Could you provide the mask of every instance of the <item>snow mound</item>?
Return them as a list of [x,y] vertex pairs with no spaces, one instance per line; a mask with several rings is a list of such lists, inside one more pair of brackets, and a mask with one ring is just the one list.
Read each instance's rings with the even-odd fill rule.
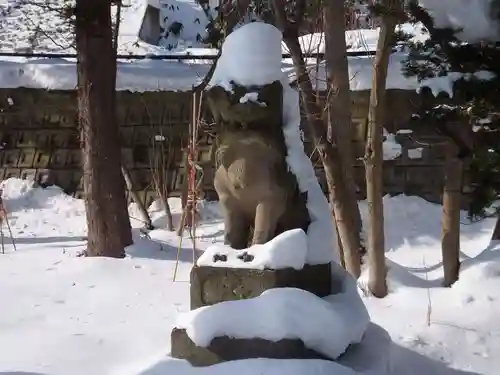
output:
[[366,330],[361,343],[352,347],[343,355],[338,359],[338,363],[362,374],[382,375],[383,374],[394,374],[391,370],[391,358],[393,342],[388,332],[383,328],[376,324],[370,323]]
[[[305,263],[307,252],[307,237],[305,233],[302,229],[295,229],[284,232],[265,244],[260,245],[256,245],[244,250],[237,250],[233,249],[229,246],[220,244],[213,245],[207,248],[197,261],[197,266],[225,267],[255,269],[277,269],[292,268],[299,270],[303,268]],[[242,255],[245,253],[254,258],[248,262],[243,262]],[[218,255],[223,255],[227,257],[227,261],[223,262],[215,260]]]
[[68,212],[72,213],[75,208],[79,211],[83,211],[83,201],[79,200],[67,195],[59,186],[50,186],[46,188],[37,187],[33,187],[33,181],[29,180],[24,180],[16,178],[10,178],[0,183],[0,188],[2,191],[2,197],[8,212],[12,212],[26,210],[33,211],[37,209],[47,209],[56,208],[58,213]]
[[222,47],[222,52],[217,64],[214,74],[210,82],[210,86],[219,86],[224,87],[227,91],[232,90],[230,83],[231,81],[244,86],[265,85],[280,79],[282,75],[281,70],[282,61],[281,48],[282,34],[277,28],[269,24],[258,22],[254,22],[245,25],[232,32],[225,40]]
[[86,221],[84,201],[67,195],[60,187],[54,186],[45,188],[33,187],[33,181],[14,178],[10,178],[1,182],[2,196],[16,243],[19,245],[25,242],[29,244],[37,242],[36,238],[43,237],[58,243],[61,239],[68,242],[80,241],[86,232]]
[[[365,307],[359,296],[352,294],[352,289],[348,288],[342,293],[329,297],[328,301],[320,298],[304,290],[293,288],[277,288],[265,291],[259,297],[243,300],[222,302],[215,305],[203,307],[180,315],[176,325],[179,329],[185,329],[188,335],[195,344],[201,347],[207,347],[214,338],[225,336],[240,339],[260,338],[275,342],[285,339],[299,339],[303,341],[305,346],[322,354],[331,359],[335,359],[345,352],[349,345],[361,342],[364,333],[369,323],[369,316]],[[360,303],[351,303],[357,298]]]
[[384,128],[384,135],[385,139],[383,143],[383,156],[384,160],[392,160],[398,158],[402,153],[402,146],[396,140],[396,138],[394,134],[388,133]]
[[357,373],[350,369],[332,361],[320,360],[279,359],[250,359],[226,362],[211,366],[202,368],[192,367],[187,361],[172,359],[169,358],[158,362],[153,366],[139,372],[135,371],[129,371],[117,373],[115,375],[160,375],[171,374],[194,375],[232,375],[236,374],[241,375],[305,375],[355,375]]
[[461,267],[460,279],[453,285],[452,289],[462,290],[463,291],[472,289],[471,286],[478,283],[497,283],[500,278],[500,242],[494,240],[489,246],[475,257],[463,260]]
[[9,200],[10,199],[14,199],[18,200],[27,199],[29,195],[31,195],[33,191],[33,181],[20,179],[16,178],[10,178],[5,180],[0,183],[0,189],[2,189],[2,198]]
[[413,160],[414,159],[422,159],[423,157],[423,148],[421,147],[416,147],[418,148],[410,149],[408,151],[408,157]]

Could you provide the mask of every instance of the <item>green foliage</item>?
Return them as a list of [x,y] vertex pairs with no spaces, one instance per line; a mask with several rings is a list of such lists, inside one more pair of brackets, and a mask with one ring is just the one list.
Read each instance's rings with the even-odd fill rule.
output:
[[474,198],[469,209],[469,215],[472,217],[483,217],[487,215],[486,209],[495,201],[498,199],[500,188],[500,147],[499,146],[489,149],[484,147],[477,150],[474,154],[472,163],[473,167],[473,179],[472,186],[474,194]]
[[[500,129],[499,115],[500,111],[500,44],[489,41],[474,43],[463,42],[456,36],[460,29],[442,28],[436,27],[433,19],[427,11],[418,5],[416,0],[409,2],[408,11],[410,21],[422,23],[431,36],[424,42],[408,42],[409,56],[403,67],[405,75],[417,77],[419,81],[430,78],[454,75],[461,77],[454,84],[453,112],[457,112],[468,121],[462,122],[472,124],[477,131],[475,135],[477,139],[472,153],[471,172],[472,202],[469,209],[470,217],[484,216],[487,208],[500,197],[500,145],[497,140]],[[439,111],[430,111],[427,115],[433,116],[435,122],[439,122]],[[492,8],[492,14],[500,15],[499,8]],[[494,0],[499,6],[500,1]]]

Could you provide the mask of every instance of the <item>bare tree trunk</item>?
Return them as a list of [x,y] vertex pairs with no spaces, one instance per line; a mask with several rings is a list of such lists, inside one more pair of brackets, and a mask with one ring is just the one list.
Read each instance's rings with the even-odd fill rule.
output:
[[166,216],[166,229],[169,231],[174,231],[173,215],[172,214],[170,205],[168,201],[169,195],[169,171],[171,170],[172,164],[173,153],[172,152],[172,146],[171,141],[168,146],[168,153],[165,159],[164,153],[164,149],[162,147],[162,154],[163,162],[159,165],[162,165],[163,173],[160,173],[161,179],[156,190],[160,192],[160,197]]
[[[150,230],[154,229],[151,219],[144,203],[140,199],[136,191],[133,190],[133,186],[131,177],[130,173],[123,163],[122,159],[121,171],[126,184],[127,189],[131,195],[133,201],[137,206],[139,210],[142,217],[142,221],[144,222],[146,229]],[[121,23],[121,16],[122,4],[120,0],[116,4],[116,10],[115,21],[113,31],[113,50],[115,63],[114,76],[114,84],[116,88],[116,60],[118,52],[118,45],[119,31]]]
[[[345,203],[349,201],[349,188],[346,182],[342,156],[336,144],[330,143],[327,138],[327,127],[321,115],[321,108],[315,100],[313,87],[307,70],[298,37],[299,22],[290,23],[287,21],[282,0],[272,0],[273,9],[275,14],[278,27],[283,30],[283,38],[292,56],[304,109],[309,127],[316,147],[323,163],[329,191],[330,202],[333,207],[339,237],[345,252],[357,252],[360,246],[356,233],[360,233],[353,226],[351,208]],[[356,278],[360,275],[359,262],[354,261],[356,257],[346,256],[346,267]],[[297,18],[303,17],[303,2],[297,6]],[[350,265],[348,261],[353,261]]]
[[449,140],[445,171],[445,181],[443,193],[442,241],[442,252],[444,275],[444,279],[443,286],[449,287],[458,280],[460,264],[459,256],[460,252],[460,213],[462,193],[463,161],[457,156],[458,152],[453,142]]
[[[383,203],[383,132],[386,89],[386,82],[389,60],[395,37],[394,32],[397,22],[397,18],[389,15],[383,15],[373,70],[373,77],[368,116],[368,134],[365,155],[367,194],[370,228],[368,245],[369,263],[369,279],[368,286],[371,292],[375,297],[382,298],[388,294],[386,278],[384,220]],[[383,0],[382,5],[390,9],[396,6],[401,6],[399,0]]]
[[[362,222],[356,196],[356,186],[353,175],[353,169],[354,157],[352,149],[352,130],[351,107],[349,75],[345,36],[344,5],[344,0],[329,0],[324,7],[324,23],[326,51],[325,57],[327,64],[328,79],[329,87],[328,91],[329,121],[332,131],[333,138],[337,143],[343,159],[345,180],[348,187],[348,198],[345,204],[349,206],[348,210],[352,217],[354,227],[357,228],[356,235],[356,241],[361,245],[361,238]],[[349,272],[359,276],[361,259],[361,248],[347,252],[346,256],[354,258],[346,262]]]
[[[151,174],[153,181],[153,185],[158,199],[160,200],[166,216],[166,229],[169,231],[174,231],[173,219],[171,209],[168,201],[170,181],[170,173],[174,156],[172,143],[172,139],[164,136],[161,127],[160,130],[160,134],[156,134],[155,127],[151,128],[160,139],[153,141],[153,154],[149,161],[150,165]],[[167,142],[168,148],[165,148],[165,143]]]
[[495,226],[492,234],[491,241],[500,241],[500,214],[497,218]]
[[162,144],[160,152],[160,160],[154,165],[156,165],[154,173],[158,176],[155,178],[156,184],[155,182],[157,192],[160,198],[165,212],[166,218],[166,229],[169,231],[174,231],[173,215],[172,214],[170,205],[168,201],[169,195],[169,185],[170,181],[169,176],[169,172],[172,168],[173,150],[172,152],[173,147],[170,140],[169,142],[167,155],[165,157],[165,150]]
[[146,229],[150,230],[154,229],[150,216],[146,209],[144,203],[140,199],[136,191],[133,190],[133,186],[131,178],[130,173],[126,167],[122,164],[121,169],[126,185],[128,191],[131,195],[133,200],[136,204],[138,208],[141,215],[141,219],[144,224]]
[[181,205],[183,210],[179,226],[177,230],[177,235],[182,236],[185,228],[188,224],[192,222],[191,212],[191,208],[187,206],[189,202],[188,203],[189,187],[189,168],[188,157],[187,153],[189,152],[187,147],[184,157],[184,167],[185,175],[181,189]]
[[125,195],[125,185],[121,170],[121,154],[119,145],[116,141],[120,137],[116,119],[115,77],[116,65],[113,43],[110,2],[99,0],[76,0],[76,40],[78,60],[77,70],[78,76],[78,107],[83,147],[84,188],[88,230],[88,242],[87,255],[96,256],[125,257],[124,248],[133,243]]
[[174,228],[173,217],[170,206],[168,200],[168,196],[163,198],[163,204],[166,215],[167,220],[166,225],[166,229],[169,231],[174,231]]

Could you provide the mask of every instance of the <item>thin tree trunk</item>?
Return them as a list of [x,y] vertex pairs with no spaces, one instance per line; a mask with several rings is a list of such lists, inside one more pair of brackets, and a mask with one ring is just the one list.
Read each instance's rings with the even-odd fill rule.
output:
[[460,252],[460,213],[462,193],[463,161],[457,156],[456,146],[450,141],[448,147],[445,174],[445,181],[443,193],[442,241],[442,252],[444,275],[444,279],[443,286],[449,287],[458,280],[460,264],[459,256]]
[[[313,87],[307,71],[301,48],[298,39],[298,22],[293,26],[287,22],[282,0],[273,0],[272,4],[278,26],[283,30],[283,38],[292,56],[304,109],[309,127],[316,147],[323,163],[329,191],[330,202],[333,206],[339,237],[345,252],[356,251],[360,248],[357,238],[357,231],[354,227],[349,205],[345,203],[349,201],[349,189],[345,177],[341,154],[337,146],[329,142],[327,138],[327,127],[321,115],[321,107],[316,103]],[[359,262],[351,262],[357,257],[345,256],[346,268],[351,271],[354,277],[358,277],[360,272],[359,267]]]
[[500,214],[497,218],[495,226],[492,234],[491,241],[500,241]]
[[155,151],[154,165],[152,168],[154,176],[155,189],[161,201],[166,217],[166,229],[169,231],[174,231],[173,218],[170,205],[168,201],[169,195],[169,172],[172,166],[172,160],[174,156],[172,150],[172,140],[169,140],[168,147],[168,152],[165,154],[164,144],[162,144],[159,152]]
[[165,159],[163,146],[161,153],[162,162],[160,164],[162,171],[158,170],[158,173],[161,177],[158,184],[157,191],[159,192],[162,203],[166,216],[166,229],[169,231],[174,231],[173,215],[172,214],[170,205],[168,201],[169,195],[169,171],[171,170],[172,162],[172,146],[170,142],[168,148],[168,153]]
[[136,191],[133,190],[133,186],[131,178],[130,173],[126,167],[122,164],[121,169],[126,185],[128,192],[131,194],[133,202],[136,203],[137,206],[141,215],[141,219],[144,224],[146,229],[150,230],[154,229],[150,216],[146,209],[144,203],[140,199]]
[[125,195],[125,185],[121,170],[121,154],[119,144],[115,141],[120,137],[116,119],[115,78],[116,62],[113,47],[113,40],[111,20],[111,6],[109,2],[98,0],[76,0],[76,40],[78,60],[77,70],[78,76],[78,107],[83,149],[84,188],[88,230],[88,242],[87,255],[96,256],[125,257],[124,248],[133,243]]
[[172,214],[170,206],[168,200],[168,195],[167,193],[165,198],[164,196],[162,200],[163,202],[163,204],[166,215],[167,222],[166,223],[166,229],[169,231],[174,231],[173,215]]
[[[362,222],[356,196],[356,186],[353,175],[353,169],[354,157],[352,149],[352,130],[351,105],[349,75],[345,36],[344,5],[344,0],[329,0],[324,7],[324,18],[325,42],[326,48],[325,55],[327,66],[329,88],[328,89],[329,123],[331,127],[333,138],[337,143],[343,159],[345,180],[348,187],[348,199],[345,203],[350,207],[348,210],[353,221],[357,237],[356,241],[361,246],[361,238]],[[361,259],[361,248],[347,252],[348,257],[355,257],[346,263],[354,268],[348,270],[354,275],[359,276]]]
[[[140,199],[136,191],[133,190],[133,186],[132,181],[129,170],[125,166],[122,159],[121,171],[126,184],[127,190],[131,194],[133,202],[136,204],[139,210],[142,217],[142,221],[144,222],[146,229],[150,230],[154,229],[151,219],[144,203]],[[115,21],[113,31],[113,49],[115,62],[114,77],[114,84],[116,88],[116,59],[118,52],[118,43],[119,33],[121,22],[121,16],[122,4],[120,0],[116,5],[116,10]]]
[[[383,207],[383,131],[386,88],[386,82],[389,60],[394,39],[394,31],[398,20],[393,16],[382,16],[382,23],[379,36],[373,70],[373,77],[368,116],[368,134],[365,155],[368,211],[370,224],[370,230],[368,238],[369,270],[369,277],[368,286],[371,292],[375,297],[382,298],[388,294],[386,278],[384,220]],[[387,7],[393,6],[395,0],[386,0],[381,3]]]
[[185,227],[189,225],[192,221],[191,214],[191,208],[187,207],[188,203],[189,187],[189,168],[188,157],[187,153],[189,152],[187,147],[184,157],[184,166],[185,175],[181,189],[181,204],[183,211],[181,217],[180,224],[177,230],[177,235],[182,236],[184,232]]

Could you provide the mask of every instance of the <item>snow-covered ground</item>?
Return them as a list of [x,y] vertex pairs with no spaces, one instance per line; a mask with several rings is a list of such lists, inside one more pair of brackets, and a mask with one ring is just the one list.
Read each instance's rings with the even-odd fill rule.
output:
[[[59,188],[32,189],[26,181],[11,179],[5,182],[4,198],[17,247],[15,253],[5,227],[6,241],[5,254],[0,254],[0,294],[1,298],[0,331],[0,374],[30,373],[48,375],[86,374],[157,375],[173,373],[183,375],[208,373],[229,374],[334,373],[332,365],[319,361],[284,361],[254,360],[222,365],[208,370],[194,369],[182,361],[168,359],[170,332],[179,314],[189,310],[189,275],[192,259],[189,238],[184,238],[177,281],[172,281],[179,238],[173,233],[158,228],[150,233],[151,239],[140,238],[136,231],[135,245],[127,249],[127,259],[80,258],[76,255],[84,248],[85,222],[83,202],[64,195]],[[462,234],[463,265],[460,281],[450,289],[440,288],[442,271],[439,240],[441,207],[414,197],[399,196],[385,199],[386,230],[390,293],[386,299],[363,298],[373,322],[386,329],[394,342],[391,346],[391,364],[394,375],[462,375],[471,374],[496,375],[500,360],[496,354],[500,349],[500,324],[498,320],[500,305],[500,246],[490,245],[489,240],[494,223],[491,219],[471,225],[463,217]],[[202,210],[202,222],[197,231],[197,243],[201,251],[212,244],[222,243],[223,226],[217,203],[204,203]],[[164,216],[156,203],[150,209],[155,224],[164,225]],[[175,223],[179,223],[180,209],[178,199],[171,199]],[[132,205],[131,217],[140,217]],[[132,218],[133,227],[139,227],[141,223]],[[361,201],[362,213],[366,215],[366,205]]]
[[[178,259],[179,238],[174,233],[163,230],[165,219],[156,202],[149,209],[156,228],[145,238],[140,236],[138,214],[133,204],[129,209],[134,230],[135,244],[126,249],[126,259],[83,258],[78,256],[85,247],[85,215],[83,202],[65,195],[60,188],[33,189],[27,181],[10,179],[1,183],[13,236],[3,227],[6,245],[0,256],[0,374],[56,375],[61,374],[159,375],[164,374],[260,374],[413,375],[422,374],[453,375],[496,374],[500,361],[495,355],[500,349],[500,325],[497,320],[500,292],[497,286],[500,276],[500,244],[489,244],[493,222],[468,223],[463,214],[462,237],[462,264],[460,280],[450,289],[440,287],[442,268],[439,247],[441,208],[414,197],[386,197],[384,203],[390,295],[382,301],[361,295],[352,278],[342,277],[342,293],[322,299],[296,289],[269,290],[256,299],[219,304],[188,313],[189,273],[193,258],[190,239],[184,238]],[[309,191],[308,207],[313,222],[306,233],[288,233],[273,241],[282,245],[293,239],[303,251],[295,251],[292,258],[299,268],[306,258],[309,263],[321,263],[337,258],[330,249],[333,239],[331,217],[309,161],[303,154],[299,131],[298,95],[289,86],[281,64],[279,32],[271,26],[261,27],[254,24],[255,33],[271,28],[265,41],[278,41],[271,50],[237,50],[244,45],[232,33],[233,47],[221,61],[221,72],[214,75],[215,84],[228,85],[228,77],[244,84],[263,84],[284,76],[284,135],[288,150],[287,162],[297,177],[301,191]],[[273,340],[289,337],[302,339],[306,345],[331,358],[338,358],[349,344],[362,342],[356,349],[339,358],[340,365],[328,361],[272,360],[248,360],[195,369],[185,362],[169,359],[169,333],[173,326],[185,328],[193,341],[203,346],[219,333],[247,339],[254,334]],[[67,67],[68,76],[55,71],[42,61],[10,61],[11,70],[0,67],[1,79],[5,78],[9,87],[17,87],[22,80],[28,86],[57,88],[64,76],[64,85],[72,85],[74,63],[62,60],[58,67]],[[204,203],[196,241],[198,253],[208,248],[222,250],[223,225],[217,203]],[[134,77],[136,69],[143,69],[143,80],[150,84],[156,80],[151,60],[129,66],[129,78],[122,73],[126,63],[119,65],[119,89],[134,87],[127,79]],[[274,249],[270,258],[255,259],[258,267],[287,258]],[[171,200],[175,225],[179,223],[180,205],[178,200]],[[177,279],[172,280],[177,258],[180,264]],[[337,276],[346,275],[338,266],[333,268]],[[178,67],[193,68],[188,64],[171,63]],[[367,206],[361,201],[362,214],[366,216]],[[259,251],[268,251],[272,244],[267,243]],[[238,317],[249,322],[247,326],[240,324]],[[261,312],[267,319],[254,319]],[[232,310],[235,315],[220,319]],[[388,152],[397,153],[393,147]]]

